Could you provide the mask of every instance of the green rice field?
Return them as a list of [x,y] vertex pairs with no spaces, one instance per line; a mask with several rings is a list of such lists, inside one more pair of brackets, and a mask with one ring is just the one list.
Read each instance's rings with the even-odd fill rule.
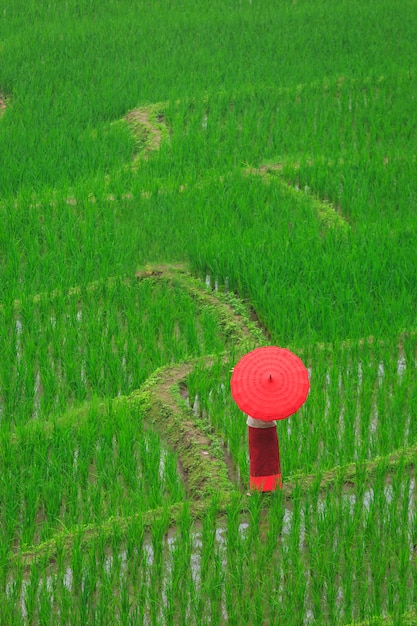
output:
[[[131,626],[230,625],[239,626],[409,626],[417,623],[417,56],[417,0],[133,0],[0,0],[0,529],[0,626]],[[284,488],[270,494],[249,493],[249,463],[246,420],[230,395],[230,372],[243,354],[261,345],[279,345],[298,354],[308,369],[311,388],[307,401],[296,414],[278,424]]]

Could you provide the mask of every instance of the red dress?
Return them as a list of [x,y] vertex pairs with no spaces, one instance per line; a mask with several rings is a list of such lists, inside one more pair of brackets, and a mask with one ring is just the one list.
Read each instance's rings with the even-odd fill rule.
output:
[[282,489],[282,479],[280,463],[279,447],[276,427],[275,422],[271,423],[266,423],[252,418],[248,418],[248,430],[250,461],[250,488],[264,492],[276,490],[277,487]]

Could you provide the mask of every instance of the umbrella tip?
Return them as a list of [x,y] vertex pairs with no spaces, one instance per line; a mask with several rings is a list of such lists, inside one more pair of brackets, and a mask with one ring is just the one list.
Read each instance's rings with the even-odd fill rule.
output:
[[272,380],[272,376],[270,373],[269,378],[269,380]]

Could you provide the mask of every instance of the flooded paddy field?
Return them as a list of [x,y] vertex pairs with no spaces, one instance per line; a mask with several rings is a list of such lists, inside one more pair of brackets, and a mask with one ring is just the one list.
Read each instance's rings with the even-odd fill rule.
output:
[[[139,517],[128,519],[123,531],[115,529],[105,543],[99,536],[84,539],[82,531],[74,540],[69,560],[64,558],[64,545],[53,555],[36,555],[15,562],[6,584],[5,599],[19,623],[26,624],[53,616],[79,624],[84,619],[111,624],[111,618],[147,624],[186,621],[192,624],[215,621],[220,624],[252,619],[261,624],[266,620],[287,620],[290,624],[349,623],[368,613],[370,600],[377,602],[380,616],[392,614],[398,605],[405,606],[414,601],[416,533],[416,500],[414,471],[401,469],[390,473],[382,471],[367,484],[359,480],[355,486],[347,487],[340,483],[325,492],[293,493],[289,501],[284,494],[236,496],[221,511],[215,499],[210,503],[200,521],[193,521],[190,509],[183,507],[174,529],[163,515],[147,529]],[[110,605],[112,618],[105,612]],[[252,609],[256,598],[256,612]]]
[[[144,312],[149,292],[158,311],[158,297],[174,302],[181,281],[181,306],[188,307],[193,296],[197,324],[203,310],[205,330],[191,331],[201,349],[161,369],[130,394],[115,393],[112,401],[90,396],[91,388],[81,373],[87,370],[86,360],[76,359],[84,401],[60,413],[55,396],[51,417],[45,420],[41,388],[34,384],[28,414],[18,423],[2,414],[2,524],[6,540],[3,551],[4,614],[24,624],[51,620],[112,623],[105,610],[111,602],[112,619],[136,623],[231,623],[252,619],[255,599],[257,622],[282,619],[295,624],[313,624],[325,621],[348,623],[368,615],[369,598],[376,598],[381,619],[401,607],[401,616],[414,601],[414,571],[416,532],[415,456],[412,397],[415,384],[416,334],[402,334],[392,343],[363,340],[333,346],[319,345],[302,355],[308,365],[312,389],[307,403],[297,414],[278,425],[284,480],[284,490],[271,494],[247,493],[248,461],[246,421],[229,398],[230,370],[236,357],[249,343],[262,339],[262,331],[252,324],[250,310],[228,293],[186,276],[182,268],[145,271],[140,281],[112,287],[110,298],[118,289],[139,298]],[[65,342],[75,326],[74,353],[82,356],[85,345],[86,298],[74,293],[65,299]],[[15,320],[10,338],[16,361],[13,379],[18,385],[22,365],[33,355],[24,336],[21,302],[14,307]],[[181,424],[187,428],[186,439],[191,442],[198,432],[201,459],[191,466],[187,447],[170,433]],[[106,294],[95,285],[90,292],[101,302],[93,321],[106,320],[102,333],[90,333],[91,340],[108,334],[112,318],[106,313]],[[143,318],[156,321],[152,342],[162,349],[169,339],[179,344],[181,332],[163,334],[158,316],[150,310]],[[201,357],[209,326],[216,337],[210,340],[219,357]],[[116,384],[132,385],[119,353]],[[67,361],[63,358],[52,389],[59,391]],[[125,335],[123,308],[114,312],[120,334]],[[163,414],[148,407],[159,400],[166,402]],[[226,313],[241,330],[229,334]],[[41,318],[40,298],[34,299],[34,319]],[[63,323],[49,315],[52,330]],[[48,367],[51,375],[54,361],[50,347]],[[54,298],[46,298],[48,316]],[[387,584],[395,576],[396,592]],[[176,317],[181,321],[183,315],[176,304]],[[204,463],[212,480],[204,479]],[[169,412],[179,414],[175,422]]]
[[[1,625],[251,624],[401,626],[417,623],[416,527],[417,360],[416,63],[417,24],[414,2],[357,0],[348,2],[285,0],[147,2],[11,0],[0,11],[0,619]],[[264,344],[287,347],[309,368],[310,394],[301,409],[277,425],[284,488],[268,495],[250,491],[247,422],[230,395],[230,373],[243,354]]]

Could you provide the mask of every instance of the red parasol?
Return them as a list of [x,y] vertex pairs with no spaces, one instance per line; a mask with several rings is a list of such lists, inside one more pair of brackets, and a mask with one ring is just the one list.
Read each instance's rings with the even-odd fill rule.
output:
[[308,372],[301,359],[289,350],[273,346],[257,348],[243,356],[233,369],[231,380],[232,395],[241,410],[255,419],[270,421],[283,419],[295,413],[306,400],[310,386]]

